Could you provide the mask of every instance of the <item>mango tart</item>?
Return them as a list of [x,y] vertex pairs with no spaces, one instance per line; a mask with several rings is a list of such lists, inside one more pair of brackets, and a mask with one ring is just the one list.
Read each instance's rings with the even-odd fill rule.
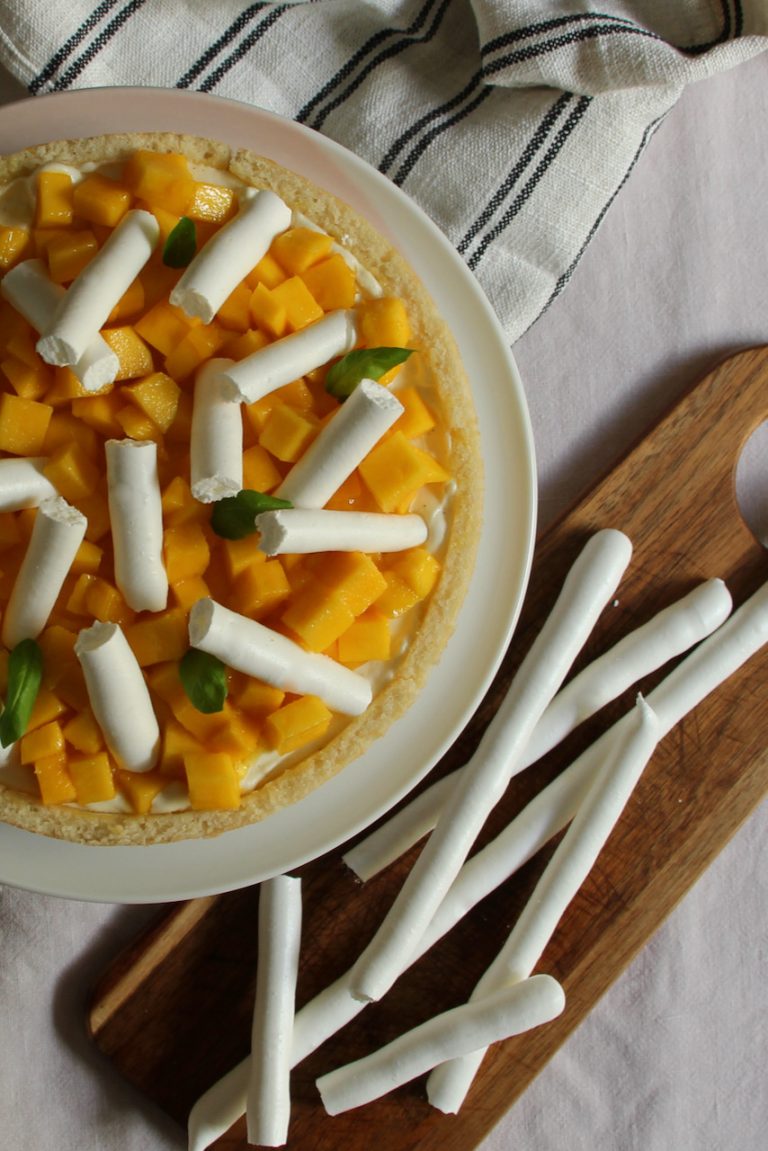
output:
[[[0,687],[8,730],[22,655],[30,643],[40,662],[39,682],[22,730],[0,752],[0,820],[34,832],[87,844],[138,845],[209,836],[259,820],[307,795],[359,756],[413,703],[454,628],[475,562],[482,512],[482,467],[476,415],[456,344],[421,282],[389,241],[340,199],[263,157],[208,140],[167,133],[115,135],[51,143],[0,159],[0,508]],[[254,493],[276,497],[295,491],[303,531],[345,530],[328,512],[366,513],[366,539],[376,539],[377,524],[402,516],[403,540],[424,519],[424,541],[381,551],[321,548],[266,554],[253,527],[244,536],[222,529],[218,516]],[[123,683],[99,683],[101,653],[117,645],[148,707],[150,759],[137,760],[104,718],[100,693],[123,694]],[[135,505],[146,474],[156,485],[161,554],[149,599],[140,599],[145,557],[124,555],[136,518]],[[371,446],[360,431],[351,450],[339,431],[366,402],[387,410],[392,394],[398,406]],[[118,295],[92,334],[81,322],[91,264]],[[251,639],[288,650],[299,671],[287,686],[251,658]],[[263,250],[226,245],[248,210],[274,231]],[[332,473],[349,449],[361,456],[328,498],[312,472],[318,453]],[[202,636],[209,624],[246,653],[239,667],[211,655]],[[199,480],[201,455],[221,453],[225,442],[233,465],[225,479]],[[219,244],[216,291],[199,293],[193,270]],[[109,469],[110,457],[130,469],[126,512]],[[371,698],[345,708],[323,684],[327,669],[340,689]],[[29,604],[34,548],[52,568]],[[115,728],[130,722],[133,698],[126,687],[124,707],[111,698]],[[366,383],[337,385],[360,355]],[[200,703],[193,680],[202,666],[202,691],[220,690],[216,703]],[[133,254],[114,256],[133,224]],[[253,397],[249,364],[261,365],[258,399]],[[215,394],[201,417],[203,380]],[[227,429],[208,433],[221,414]],[[284,380],[286,362],[302,369]]]

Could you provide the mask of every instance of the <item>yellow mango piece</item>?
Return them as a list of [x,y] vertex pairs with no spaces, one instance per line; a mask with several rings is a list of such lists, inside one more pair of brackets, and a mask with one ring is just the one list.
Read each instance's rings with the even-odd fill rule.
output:
[[32,242],[32,235],[27,227],[0,225],[0,270],[7,271],[21,260],[28,257]]
[[49,422],[53,413],[53,408],[48,404],[4,392],[0,397],[0,450],[19,456],[36,456],[41,455]]
[[222,224],[232,217],[237,211],[237,198],[235,189],[224,185],[197,182],[194,187],[192,200],[187,207],[184,214],[194,220],[205,221]]
[[216,320],[225,328],[243,333],[250,328],[250,307],[251,289],[245,282],[241,282],[230,294],[220,308],[216,315]]
[[36,350],[37,335],[31,327],[20,321],[18,326],[11,330],[4,342],[5,351],[28,366],[35,367],[43,363]]
[[285,691],[256,679],[250,678],[236,696],[235,701],[238,708],[257,718],[263,718],[280,707],[285,697]]
[[116,418],[116,413],[123,405],[123,400],[118,389],[107,393],[100,393],[90,396],[77,398],[72,401],[71,408],[72,414],[106,438],[122,438],[123,430]]
[[407,347],[410,339],[410,326],[405,305],[399,297],[378,297],[362,301],[357,312],[358,335],[363,345],[368,348],[381,347]]
[[316,582],[309,582],[300,589],[282,614],[281,620],[311,651],[324,652],[354,621],[354,614],[341,598],[331,593],[329,589]]
[[332,238],[325,233],[301,226],[290,228],[275,238],[270,246],[270,252],[287,273],[293,275],[304,272],[310,267],[329,255],[333,242]]
[[[246,326],[247,330],[229,335],[222,344],[219,350],[221,355],[238,361],[242,359],[265,346],[269,341],[268,337],[259,329]],[[250,291],[248,295],[250,301]]]
[[193,752],[204,753],[206,746],[173,718],[169,718],[163,726],[159,770],[166,776],[172,776],[178,778],[184,778],[184,756]]
[[164,368],[167,373],[176,380],[184,380],[194,373],[200,365],[216,354],[225,338],[225,331],[215,323],[190,328],[182,339],[165,357]]
[[144,667],[165,661],[181,659],[189,646],[187,630],[187,613],[181,608],[171,608],[129,625],[125,630],[125,636],[140,666]]
[[132,283],[111,311],[107,321],[107,325],[113,325],[133,318],[143,311],[145,304],[145,291],[143,281],[137,277]]
[[174,601],[178,607],[188,612],[197,601],[210,596],[210,588],[203,578],[197,574],[174,584],[171,590]]
[[162,298],[135,322],[134,328],[140,337],[164,356],[168,356],[189,332],[192,325],[190,319],[180,310]]
[[334,494],[325,506],[330,510],[337,510],[346,511],[350,510],[365,511],[371,511],[378,510],[375,502],[363,483],[358,471],[356,469]]
[[212,753],[224,752],[232,757],[235,768],[240,778],[245,774],[251,760],[261,746],[261,736],[258,725],[231,707],[227,709],[228,715],[227,725],[214,735],[207,745],[207,750]]
[[69,408],[74,400],[88,394],[70,368],[66,367],[54,367],[53,372],[53,383],[46,393],[45,402],[58,409]]
[[133,612],[128,607],[118,589],[108,581],[99,576],[95,576],[90,582],[86,592],[86,610],[97,620],[104,622],[114,622],[123,625],[133,617]]
[[115,417],[126,436],[132,439],[145,441],[152,440],[158,442],[162,439],[162,434],[156,424],[146,415],[131,404],[126,404],[123,408],[119,409]]
[[189,753],[184,757],[184,761],[190,797],[190,805],[193,810],[231,810],[239,807],[241,802],[239,778],[231,756],[225,753],[207,753]]
[[135,383],[124,386],[123,393],[163,432],[167,432],[177,415],[181,390],[174,380],[164,372],[154,372]]
[[63,727],[64,740],[72,747],[83,754],[92,755],[102,750],[104,743],[102,732],[89,708],[79,712],[66,722]]
[[254,289],[259,282],[267,288],[273,288],[283,281],[286,277],[282,268],[271,252],[267,252],[246,277],[246,282]]
[[301,272],[301,277],[312,295],[324,312],[350,308],[354,305],[357,285],[354,271],[339,253],[334,253],[327,258]]
[[255,444],[243,451],[243,488],[261,492],[269,492],[281,482],[282,474],[278,468],[271,454],[260,444]]
[[377,610],[390,618],[396,618],[408,611],[420,601],[420,597],[416,593],[403,578],[393,571],[383,572],[386,583],[386,590],[377,598],[376,605]]
[[307,556],[304,563],[316,579],[348,607],[353,616],[359,616],[374,603],[386,588],[386,579],[370,556],[361,552],[336,552]]
[[323,702],[316,696],[303,696],[285,705],[269,716],[264,722],[264,734],[270,746],[280,754],[286,754],[324,735],[332,718],[332,714]]
[[65,803],[74,802],[77,797],[75,787],[67,769],[67,757],[62,751],[47,757],[43,757],[33,764],[34,771],[40,791],[42,802],[47,805],[55,805]]
[[131,206],[132,198],[130,191],[121,184],[98,173],[88,173],[73,189],[73,206],[76,216],[89,222],[114,228],[120,221]]
[[298,276],[294,276],[272,289],[272,299],[285,308],[287,331],[293,331],[300,330],[323,316],[323,310],[311,294],[304,280]]
[[31,731],[58,719],[66,710],[66,706],[51,689],[41,683],[27,726],[27,730]]
[[339,662],[350,665],[357,665],[374,660],[388,660],[391,654],[391,636],[389,619],[375,607],[360,615],[354,622],[338,639],[337,651]]
[[74,615],[89,615],[89,610],[87,602],[87,594],[96,577],[94,573],[84,572],[79,574],[70,592],[66,602],[66,611]]
[[316,419],[310,415],[300,413],[286,404],[276,403],[270,412],[258,439],[259,444],[282,462],[292,463],[299,459],[319,431],[319,425]]
[[122,326],[102,329],[101,335],[119,359],[119,367],[116,380],[134,379],[148,375],[154,368],[151,350],[131,324]]
[[110,521],[108,504],[105,490],[100,487],[96,492],[77,501],[77,507],[86,517],[88,522],[85,534],[87,540],[97,542],[110,532]]
[[36,175],[36,192],[35,223],[37,227],[63,227],[71,224],[73,217],[73,181],[67,173],[54,171],[39,171]]
[[396,511],[424,485],[449,480],[449,474],[432,456],[412,443],[402,432],[395,432],[377,444],[359,466],[360,474],[382,511],[390,513]]
[[40,400],[48,391],[53,384],[54,378],[52,370],[42,362],[33,366],[14,355],[8,355],[0,364],[0,368],[16,393],[23,398],[34,400]]
[[77,637],[76,633],[64,627],[55,624],[47,626],[38,637],[37,642],[41,650],[43,659],[43,683],[51,688],[55,688],[63,675],[78,663],[74,654],[74,647]]
[[91,230],[82,230],[52,237],[46,246],[46,255],[50,277],[56,284],[65,284],[71,282],[90,262],[98,251],[98,241]]
[[5,551],[20,544],[22,539],[21,533],[14,513],[0,513],[0,551]]
[[164,533],[164,547],[165,563],[169,584],[174,585],[193,576],[203,575],[210,561],[210,548],[205,534],[199,523],[191,522],[168,528]]
[[122,173],[122,181],[135,197],[179,215],[185,214],[194,197],[195,182],[191,175],[186,157],[175,153],[157,153],[146,150],[136,150],[127,160]]
[[257,547],[257,538],[255,534],[241,539],[232,540],[226,539],[222,540],[220,545],[225,568],[230,580],[234,582],[246,571],[253,566],[264,564],[267,556]]
[[441,570],[441,566],[436,557],[422,547],[415,547],[398,554],[389,565],[389,571],[396,573],[416,594],[421,599],[425,598],[433,589]]
[[21,763],[31,763],[60,753],[65,750],[64,738],[61,726],[56,719],[46,724],[25,733],[19,742],[19,755]]
[[168,778],[159,771],[154,771],[138,773],[117,769],[114,774],[116,784],[129,802],[135,814],[147,814],[151,809],[153,801],[168,783]]
[[49,456],[63,446],[71,442],[77,442],[89,458],[99,465],[103,459],[103,444],[93,428],[66,410],[58,409],[53,414],[49,423],[44,444],[44,455]]
[[188,481],[182,476],[177,474],[164,489],[162,495],[162,507],[164,522],[169,527],[176,526],[193,521],[204,522],[210,519],[210,508],[193,498]]
[[78,803],[85,804],[103,802],[113,799],[116,793],[112,768],[107,752],[101,751],[92,755],[70,757],[68,764],[69,773],[74,784]]
[[435,427],[435,417],[416,388],[412,387],[406,387],[397,391],[397,398],[403,405],[405,410],[394,424],[392,430],[400,432],[408,438],[415,438],[425,434]]
[[281,565],[278,560],[269,560],[264,563],[250,566],[238,577],[232,589],[231,597],[233,610],[255,619],[261,618],[285,600],[292,590]]
[[80,574],[84,572],[94,574],[99,570],[103,556],[103,548],[84,538],[79,547],[70,569],[70,574]]
[[176,416],[166,435],[167,443],[182,445],[186,449],[190,443],[193,403],[193,397],[191,391],[181,393]]
[[75,502],[92,494],[97,486],[101,475],[99,468],[78,441],[73,440],[56,449],[44,466],[44,473],[62,496],[70,502]]
[[262,283],[258,283],[251,294],[249,306],[251,319],[255,325],[269,336],[276,339],[282,337],[288,331],[288,316],[286,306],[273,295],[273,289],[268,288]]

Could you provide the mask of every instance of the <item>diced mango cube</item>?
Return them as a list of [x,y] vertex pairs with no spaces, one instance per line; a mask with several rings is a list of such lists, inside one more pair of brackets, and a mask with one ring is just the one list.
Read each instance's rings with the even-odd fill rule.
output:
[[414,445],[402,432],[393,432],[390,436],[378,443],[361,463],[359,469],[363,479],[382,511],[389,513],[396,511],[424,485],[449,480],[449,474],[430,454]]
[[166,372],[176,380],[185,380],[203,363],[216,354],[225,338],[225,331],[216,324],[213,323],[190,328],[185,335],[165,357],[164,366]]
[[251,289],[245,282],[241,282],[230,294],[220,308],[216,315],[216,319],[224,327],[242,333],[250,328],[250,307]]
[[190,805],[193,810],[228,810],[238,808],[241,802],[239,778],[231,756],[225,753],[205,753],[188,753],[184,758],[190,797]]
[[390,658],[391,650],[391,636],[389,618],[373,607],[357,618],[347,631],[338,638],[338,658],[340,662],[350,665],[356,665],[373,660],[386,660]]
[[74,400],[82,397],[88,394],[72,370],[67,367],[54,367],[53,372],[53,383],[46,393],[45,402],[58,409],[69,408]]
[[92,230],[80,230],[51,238],[46,247],[46,256],[51,279],[58,284],[65,284],[73,280],[90,262],[98,251],[98,242]]
[[164,533],[164,548],[166,572],[171,585],[204,573],[210,561],[210,549],[205,533],[199,524],[193,522],[167,528]]
[[85,534],[86,539],[96,543],[109,532],[111,526],[106,491],[101,487],[92,494],[77,501],[77,506],[88,521]]
[[234,610],[244,615],[257,619],[261,618],[289,597],[291,589],[283,568],[278,560],[269,560],[263,563],[247,567],[237,579],[232,589],[232,606]]
[[399,431],[408,438],[412,439],[425,434],[435,427],[435,418],[417,389],[413,387],[405,387],[397,391],[397,398],[403,405],[405,410],[393,425],[393,431]]
[[281,754],[286,754],[324,735],[332,719],[332,713],[317,696],[302,696],[278,709],[267,718],[264,724],[265,736],[271,747]]
[[322,317],[323,310],[311,294],[303,279],[295,275],[271,290],[273,300],[285,308],[287,330],[296,332]]
[[206,750],[204,744],[173,718],[169,718],[164,725],[163,729],[159,769],[166,776],[170,775],[179,778],[184,778],[184,756],[192,752],[202,753]]
[[249,678],[236,697],[236,703],[238,708],[257,718],[262,718],[281,707],[286,694],[280,689],[257,679]]
[[0,450],[19,456],[36,456],[41,455],[49,422],[53,413],[53,408],[48,404],[4,392],[0,397]]
[[73,217],[73,184],[71,176],[66,172],[42,170],[36,174],[36,196],[35,223],[37,227],[61,227],[71,225]]
[[73,441],[79,443],[82,448],[92,461],[100,463],[103,458],[103,446],[94,429],[76,416],[70,411],[59,409],[54,412],[49,424],[44,445],[44,455],[49,456],[59,448]]
[[138,773],[117,769],[115,773],[115,782],[130,804],[135,814],[147,814],[151,809],[153,801],[168,783],[168,778],[159,771],[153,771]]
[[118,410],[115,417],[127,437],[136,440],[161,442],[162,434],[160,430],[150,417],[131,404],[127,404],[122,408]]
[[123,400],[119,390],[106,393],[100,393],[90,396],[78,398],[72,401],[71,410],[76,417],[107,438],[122,437],[123,430],[116,418],[116,413],[123,405]]
[[145,305],[145,291],[143,281],[137,277],[131,284],[109,314],[107,325],[113,325],[132,318],[142,311]]
[[210,588],[203,578],[197,575],[175,583],[172,587],[172,596],[177,606],[187,612],[201,599],[210,597]]
[[245,450],[243,454],[243,488],[261,492],[269,492],[281,482],[282,474],[278,468],[271,454],[260,444],[255,444]]
[[376,601],[376,607],[379,612],[391,618],[396,618],[408,611],[420,601],[420,597],[416,593],[403,578],[393,571],[388,571],[383,574],[386,582],[386,589]]
[[189,646],[187,630],[187,613],[181,608],[173,608],[157,613],[153,613],[150,618],[140,620],[126,627],[125,636],[140,666],[144,667],[165,661],[181,659]]
[[246,278],[247,283],[254,289],[259,282],[267,288],[272,288],[283,281],[286,277],[282,268],[271,252],[267,252],[251,271]]
[[208,741],[207,749],[212,753],[223,752],[229,754],[233,759],[239,778],[244,775],[250,761],[261,745],[261,736],[258,725],[249,717],[243,715],[233,708],[228,706],[228,723]]
[[83,572],[94,574],[99,570],[103,556],[103,549],[91,541],[85,539],[81,542],[70,569],[71,574],[79,574]]
[[162,493],[162,507],[164,522],[170,527],[193,521],[202,522],[210,519],[210,509],[192,496],[188,481],[182,475],[175,475]]
[[286,404],[276,403],[272,409],[259,436],[259,444],[278,459],[291,464],[299,459],[319,431],[319,425],[316,419],[307,414],[300,413]]
[[424,547],[416,547],[397,554],[394,560],[389,564],[389,570],[396,573],[423,600],[433,589],[440,573],[441,567],[439,560]]
[[222,224],[232,217],[237,210],[237,196],[234,188],[225,185],[197,182],[194,186],[193,195],[191,201],[187,206],[184,214],[194,220],[205,221],[213,223]]
[[94,573],[84,572],[79,574],[71,590],[66,602],[66,609],[70,614],[86,616],[90,614],[87,599],[88,591],[97,577]]
[[328,588],[316,582],[311,582],[304,585],[295,595],[281,617],[282,621],[311,651],[324,652],[354,621],[355,615],[340,597],[330,592]]
[[43,759],[64,751],[65,745],[62,729],[57,719],[27,732],[20,739],[20,763],[33,763],[37,760]]
[[221,355],[238,361],[245,358],[264,347],[269,341],[267,336],[257,328],[248,327],[245,331],[230,334],[222,344],[219,350]]
[[77,639],[75,632],[59,625],[54,624],[46,627],[37,640],[38,645],[41,649],[43,658],[43,683],[50,687],[55,688],[62,676],[77,663],[74,653],[74,646]]
[[359,337],[364,346],[369,348],[380,347],[407,347],[410,339],[410,326],[404,302],[399,297],[377,297],[362,301],[358,309],[357,321]]
[[124,625],[133,617],[133,613],[126,603],[118,589],[108,581],[99,576],[95,576],[89,585],[86,594],[86,603],[87,609],[95,619],[104,622],[113,622]]
[[71,502],[75,502],[92,494],[97,486],[100,478],[100,471],[90,456],[77,440],[73,440],[56,449],[44,466],[44,473],[65,499]]
[[270,252],[285,270],[292,275],[304,272],[310,267],[329,255],[334,240],[326,233],[305,227],[291,227],[274,239],[270,248]]
[[59,718],[66,710],[66,706],[51,689],[41,684],[27,725],[28,732],[41,727]]
[[104,339],[119,359],[119,367],[116,380],[134,379],[145,376],[152,372],[154,367],[151,350],[131,324],[105,329],[101,333]]
[[233,540],[225,539],[221,541],[221,548],[225,569],[231,582],[236,581],[243,572],[256,565],[264,564],[267,556],[257,547],[257,539],[256,534]]
[[251,318],[254,324],[269,336],[276,339],[281,337],[288,331],[288,316],[286,306],[273,295],[273,289],[268,288],[262,283],[257,283],[251,295],[249,307]]
[[128,159],[122,172],[122,181],[137,198],[180,215],[185,214],[194,197],[195,183],[191,175],[186,157],[175,153],[157,153],[146,150],[136,150]]
[[370,556],[361,552],[335,552],[306,556],[305,563],[317,581],[333,592],[349,609],[353,616],[359,616],[374,603],[386,588],[386,579]]
[[76,215],[89,222],[114,228],[120,221],[131,206],[132,198],[130,191],[116,181],[94,172],[86,175],[75,187],[73,193],[73,206]]
[[162,432],[167,432],[177,415],[181,390],[174,380],[164,372],[154,372],[137,382],[124,387],[123,392],[141,411],[145,413]]
[[9,355],[0,364],[3,373],[16,393],[23,398],[34,400],[40,400],[48,391],[54,382],[54,374],[50,367],[42,362],[32,365],[13,355]]
[[190,319],[180,310],[166,300],[162,299],[156,303],[136,321],[134,327],[139,336],[164,356],[168,356],[187,334],[192,326]]
[[103,802],[113,799],[115,795],[115,785],[111,763],[106,752],[101,751],[90,756],[71,756],[68,763],[69,772],[74,784],[78,803],[85,804]]
[[40,759],[33,764],[34,771],[40,791],[42,802],[47,805],[54,805],[73,802],[77,799],[75,787],[67,769],[67,757],[62,751]]
[[340,253],[333,253],[327,258],[301,272],[301,276],[315,300],[325,312],[351,308],[355,302],[356,290],[356,278],[353,270]]
[[86,755],[92,755],[100,751],[104,746],[103,734],[90,709],[86,709],[79,712],[65,723],[63,729],[64,738],[67,743],[78,751]]
[[32,243],[32,237],[28,228],[16,226],[0,225],[0,269],[4,271],[9,269],[22,259],[27,256]]

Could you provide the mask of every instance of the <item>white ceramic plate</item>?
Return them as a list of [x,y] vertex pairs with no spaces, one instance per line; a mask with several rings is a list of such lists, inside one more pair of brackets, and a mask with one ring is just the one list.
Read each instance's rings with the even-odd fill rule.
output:
[[453,638],[414,706],[365,755],[303,801],[251,827],[233,831],[211,840],[131,848],[77,846],[0,825],[0,883],[58,896],[102,902],[145,903],[171,901],[236,889],[299,866],[345,841],[389,809],[427,773],[469,720],[497,669],[515,625],[527,583],[535,532],[536,485],[532,434],[521,381],[499,325],[478,284],[437,228],[406,196],[365,162],[317,133],[260,109],[212,96],[175,90],[106,88],[30,99],[0,109],[0,136],[4,153],[56,139],[121,131],[174,130],[203,135],[253,149],[316,181],[354,206],[401,249],[422,278],[455,335],[475,392],[487,479],[484,526],[476,571]]

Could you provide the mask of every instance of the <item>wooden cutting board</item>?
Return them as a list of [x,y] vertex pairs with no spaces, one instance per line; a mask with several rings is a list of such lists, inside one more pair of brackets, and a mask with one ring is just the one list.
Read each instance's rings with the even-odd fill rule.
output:
[[[569,909],[539,966],[564,984],[568,1007],[557,1021],[492,1049],[459,1116],[446,1116],[428,1107],[421,1079],[363,1108],[332,1118],[324,1114],[314,1082],[318,1075],[373,1049],[433,1014],[464,1000],[500,947],[552,850],[548,848],[477,908],[399,980],[392,990],[294,1070],[290,1151],[412,1151],[468,1151],[481,1141],[604,992],[768,790],[768,651],[761,652],[663,741],[588,880]],[[604,612],[579,666],[707,577],[724,577],[738,606],[768,575],[765,554],[741,519],[734,498],[734,471],[743,443],[768,414],[768,350],[762,347],[731,358],[694,388],[628,456],[538,543],[526,604],[510,651],[478,714],[430,779],[467,760],[551,606],[570,564],[592,531],[608,526],[622,528],[635,544],[633,560],[613,603]],[[247,1053],[255,979],[258,888],[177,904],[113,963],[94,991],[88,1018],[93,1040],[128,1080],[184,1125],[192,1101]],[[336,851],[301,869],[304,898],[303,952],[297,1001],[302,1004],[350,965],[376,928],[415,857],[417,849],[364,886],[355,881]],[[513,782],[482,837],[483,843],[629,705],[635,689]],[[214,1146],[242,1151],[247,1145],[242,1119]]]

